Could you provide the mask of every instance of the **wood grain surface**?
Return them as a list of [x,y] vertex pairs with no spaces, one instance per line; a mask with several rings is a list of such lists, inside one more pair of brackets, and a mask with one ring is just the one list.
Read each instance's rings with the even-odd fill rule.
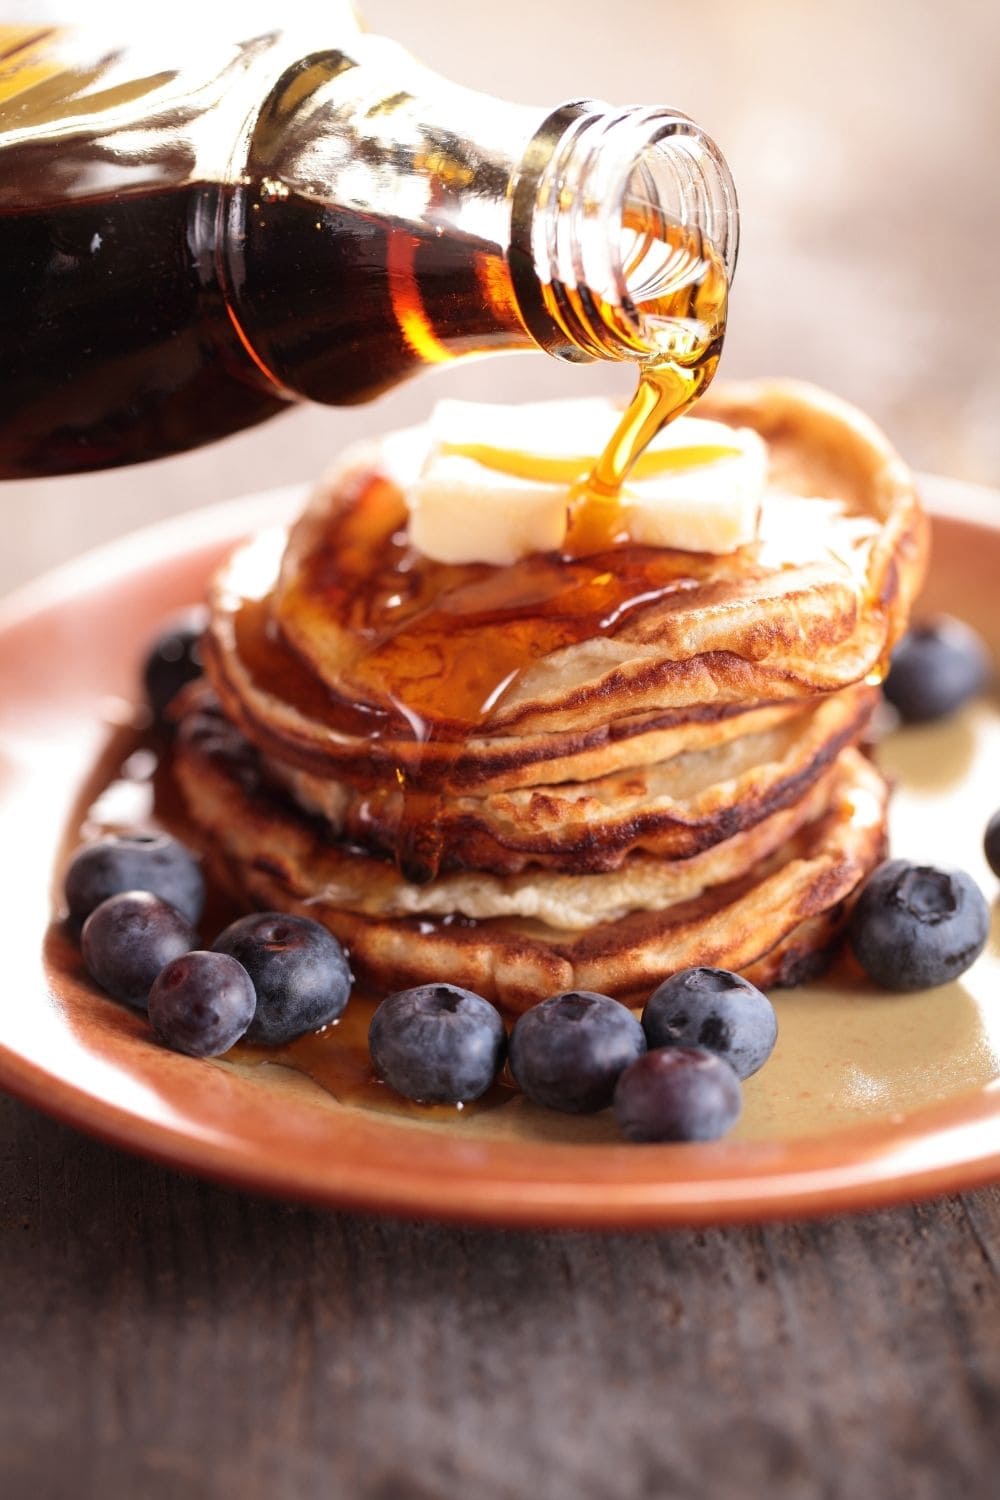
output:
[[7,1100],[0,1103],[0,1491],[7,1500],[165,1500],[171,1496],[358,1500],[627,1500],[644,1496],[676,1500],[840,1500],[993,1500],[1000,1457],[1000,1190],[862,1217],[731,1231],[610,1236],[468,1232],[299,1209],[243,1197],[123,1156]]

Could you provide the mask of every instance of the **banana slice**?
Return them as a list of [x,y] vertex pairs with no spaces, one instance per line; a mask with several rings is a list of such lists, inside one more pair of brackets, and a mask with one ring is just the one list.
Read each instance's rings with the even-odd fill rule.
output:
[[[509,406],[441,401],[430,419],[430,448],[420,477],[409,490],[410,536],[416,549],[444,563],[485,562],[503,565],[535,552],[559,549],[565,542],[571,488],[587,475],[620,415],[609,401],[594,399]],[[633,541],[646,545],[721,553],[730,552],[755,538],[767,467],[767,448],[757,433],[687,416],[667,426],[638,460],[620,497],[624,533]]]

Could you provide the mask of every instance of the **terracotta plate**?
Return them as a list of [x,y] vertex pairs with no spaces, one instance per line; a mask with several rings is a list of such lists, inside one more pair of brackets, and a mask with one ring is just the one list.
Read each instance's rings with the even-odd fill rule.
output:
[[[843,964],[820,986],[776,996],[782,1035],[769,1065],[745,1086],[746,1113],[734,1135],[716,1146],[640,1147],[619,1144],[610,1119],[573,1120],[533,1110],[518,1098],[479,1112],[387,1113],[364,1093],[337,1098],[298,1071],[260,1060],[199,1062],[155,1046],[142,1019],[104,999],[87,984],[59,927],[50,927],[56,874],[80,798],[110,737],[136,703],[136,667],[162,615],[199,597],[211,566],[234,539],[298,505],[301,492],[285,492],[197,513],[102,550],[34,585],[0,607],[0,814],[3,831],[4,1004],[0,1009],[0,1086],[76,1126],[161,1161],[243,1187],[336,1206],[511,1225],[628,1227],[731,1221],[859,1209],[979,1184],[1000,1175],[1000,935],[962,983],[920,996],[879,995]],[[992,899],[997,886],[981,857],[981,829],[999,801],[1000,713],[986,700],[950,724],[894,736],[882,756],[897,776],[895,851],[971,869]],[[1000,494],[929,480],[925,494],[937,513],[935,563],[927,604],[961,613],[986,635],[1000,661]]]

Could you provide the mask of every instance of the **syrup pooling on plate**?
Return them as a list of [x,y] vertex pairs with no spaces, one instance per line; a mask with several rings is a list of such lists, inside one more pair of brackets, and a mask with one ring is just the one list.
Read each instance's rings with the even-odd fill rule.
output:
[[375,1075],[368,1046],[368,1030],[379,1001],[355,990],[341,1019],[318,1032],[307,1034],[278,1049],[239,1043],[226,1058],[237,1065],[275,1064],[305,1075],[343,1106],[440,1124],[493,1110],[517,1097],[514,1087],[501,1075],[480,1098],[461,1104],[425,1104],[396,1093]]
[[[994,995],[1000,966],[1000,907],[994,905],[994,935],[986,954],[962,980],[937,990],[893,996],[866,984],[846,958],[821,982],[771,995],[779,1014],[779,1044],[766,1070],[745,1085],[746,1112],[733,1137],[745,1141],[793,1140],[952,1100],[988,1086],[1000,1064],[1000,1032]],[[1000,717],[993,702],[970,706],[951,721],[895,733],[881,746],[879,758],[898,783],[893,815],[895,848],[938,862],[967,866],[988,894],[995,889],[979,845],[983,808],[993,806],[996,756],[1000,749]],[[603,1115],[589,1118],[554,1116],[533,1106],[501,1078],[482,1099],[460,1111],[450,1106],[422,1106],[400,1098],[373,1079],[365,1039],[374,1001],[356,992],[338,1024],[277,1050],[239,1045],[213,1066],[246,1068],[265,1081],[260,1065],[271,1062],[305,1075],[339,1103],[441,1128],[459,1124],[469,1139],[616,1141],[615,1127]],[[163,828],[188,844],[195,841],[166,759],[158,761],[153,742],[132,730],[120,730],[96,764],[68,826],[59,865],[81,839],[136,827]],[[239,913],[216,882],[211,880],[202,936],[208,940]],[[61,970],[79,965],[75,942],[51,949]]]

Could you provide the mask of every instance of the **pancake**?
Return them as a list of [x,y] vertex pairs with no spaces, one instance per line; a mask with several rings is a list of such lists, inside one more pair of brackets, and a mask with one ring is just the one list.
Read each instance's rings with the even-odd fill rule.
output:
[[857,412],[812,387],[786,381],[716,388],[698,407],[708,417],[756,430],[767,443],[769,468],[757,541],[724,557],[623,544],[582,558],[535,554],[509,566],[437,564],[413,552],[406,533],[406,487],[418,470],[429,436],[417,428],[345,454],[290,532],[266,532],[238,551],[215,579],[204,655],[207,681],[190,687],[179,702],[175,773],[208,861],[242,903],[315,917],[344,942],[359,980],[378,993],[435,980],[456,982],[493,1000],[511,1016],[559,989],[588,988],[637,1004],[668,974],[695,964],[737,969],[763,985],[798,982],[829,960],[856,890],[885,853],[887,785],[858,749],[890,650],[902,633],[925,566],[926,527],[907,472],[876,428]]
[[757,542],[730,555],[716,556],[624,545],[575,560],[537,553],[505,567],[438,564],[413,552],[406,534],[405,484],[416,472],[419,439],[411,433],[354,451],[319,491],[291,534],[267,612],[273,628],[346,714],[404,739],[458,738],[474,727],[484,736],[587,730],[627,715],[722,703],[758,703],[838,690],[880,671],[902,630],[925,567],[926,527],[908,472],[875,426],[852,408],[809,386],[786,381],[716,388],[698,408],[707,416],[758,431],[768,444],[769,470]]
[[[667,902],[692,899],[708,887],[738,878],[827,808],[836,767],[830,768],[797,802],[689,857],[675,861],[637,852],[597,880],[590,874],[556,872],[535,866],[510,876],[468,870],[421,883],[404,878],[388,860],[370,856],[357,844],[331,837],[328,829],[289,805],[267,765],[212,704],[192,699],[180,727],[178,772],[188,803],[203,828],[224,830],[227,818],[240,824],[236,831],[222,834],[243,861],[259,855],[287,868],[290,884],[301,884],[307,867],[324,898],[362,916],[487,918],[509,916],[537,919],[549,926],[579,930],[619,918],[635,910],[657,910]],[[233,781],[242,789],[242,801],[232,792]]]
[[[183,725],[175,760],[178,780],[213,867],[246,905],[290,911],[320,920],[347,945],[357,977],[380,993],[430,979],[459,983],[492,999],[512,1015],[559,989],[583,987],[637,1002],[668,973],[693,964],[752,970],[761,982],[787,981],[829,952],[845,912],[845,903],[884,853],[887,787],[875,769],[855,750],[846,750],[800,804],[702,856],[703,864],[637,855],[613,873],[562,877],[543,871],[511,878],[470,875],[408,889],[389,865],[348,844],[332,841],[323,826],[268,787],[255,751],[224,719],[193,709]],[[478,912],[507,911],[507,915],[464,916],[462,899],[476,899]],[[555,924],[572,915],[597,917],[583,928]]]
[[876,699],[875,690],[862,686],[815,701],[776,727],[732,737],[714,746],[680,752],[664,761],[638,766],[627,765],[602,777],[478,795],[454,789],[434,801],[433,863],[421,863],[427,842],[412,841],[413,849],[400,851],[400,826],[406,822],[405,792],[396,779],[375,789],[359,788],[340,778],[320,778],[269,759],[267,769],[304,809],[324,818],[333,833],[385,855],[411,854],[403,870],[414,881],[457,870],[515,873],[530,866],[579,873],[614,870],[636,849],[673,859],[687,859],[797,801],[847,744],[855,741],[868,721]]
[[496,735],[474,729],[461,741],[415,738],[411,726],[360,713],[338,703],[275,631],[269,612],[271,591],[276,581],[287,536],[275,528],[237,550],[218,574],[211,592],[211,622],[203,646],[207,673],[229,717],[265,753],[310,775],[347,777],[357,787],[373,786],[395,778],[398,768],[411,777],[425,776],[434,783],[445,772],[450,789],[503,790],[603,776],[621,768],[648,765],[680,753],[718,747],[732,736],[762,732],[797,716],[804,702],[692,704],[681,709],[623,715],[605,723],[553,732]]

